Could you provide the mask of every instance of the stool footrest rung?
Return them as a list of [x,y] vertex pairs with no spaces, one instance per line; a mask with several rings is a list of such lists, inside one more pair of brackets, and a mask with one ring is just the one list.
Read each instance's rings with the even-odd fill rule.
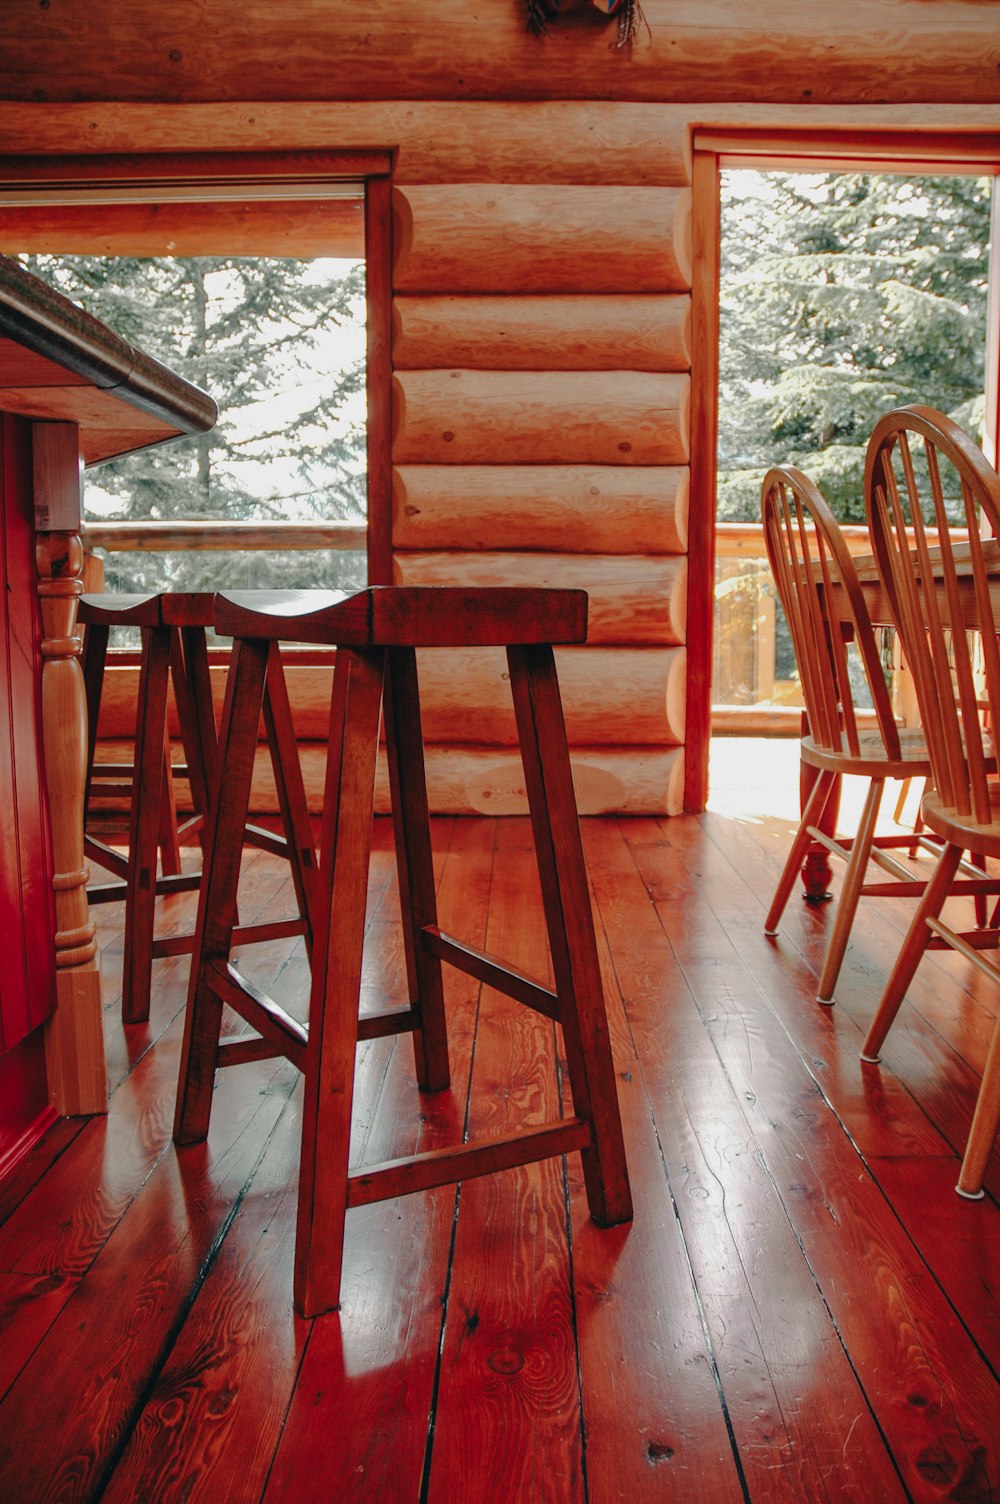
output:
[[419,1026],[419,1013],[410,1005],[406,1004],[359,1016],[357,1038],[362,1041],[415,1031]]
[[122,880],[110,883],[88,886],[86,890],[88,906],[103,903],[124,901],[127,893],[127,886]]
[[574,1117],[541,1128],[454,1147],[437,1149],[390,1161],[355,1172],[348,1177],[347,1206],[353,1207],[464,1180],[586,1148],[592,1144],[591,1126],[585,1120]]
[[205,981],[219,999],[231,1007],[283,1056],[301,1071],[305,1071],[308,1039],[307,1030],[231,964],[215,960],[205,967]]
[[420,932],[424,948],[431,954],[489,986],[557,1022],[561,1020],[560,1004],[557,994],[498,960],[450,936],[435,926],[425,926]]
[[[178,873],[158,877],[155,890],[158,897],[198,890],[201,880],[200,873]],[[87,888],[87,897],[90,904],[123,900],[127,898],[128,886],[125,881],[119,880],[112,883],[95,885]],[[163,951],[159,954],[171,954],[176,952]]]
[[260,1035],[236,1037],[219,1042],[217,1066],[221,1068],[263,1060],[281,1057],[282,1052]]
[[127,877],[129,865],[127,856],[92,836],[85,835],[84,845],[85,857],[96,862],[119,878]]
[[117,798],[122,799],[131,797],[134,786],[134,780],[128,779],[98,777],[94,775],[91,780],[89,793],[91,799]]
[[287,858],[289,849],[289,844],[286,837],[253,824],[248,824],[245,829],[244,837],[246,844],[271,853],[275,855]]

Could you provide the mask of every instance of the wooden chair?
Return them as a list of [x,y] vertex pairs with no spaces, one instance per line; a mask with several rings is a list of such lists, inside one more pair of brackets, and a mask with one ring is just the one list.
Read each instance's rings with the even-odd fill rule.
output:
[[[84,674],[88,716],[87,800],[96,792],[122,791],[130,801],[127,853],[87,833],[84,854],[112,874],[114,881],[88,886],[90,904],[125,900],[122,1018],[126,1025],[143,1022],[149,1018],[153,959],[191,952],[194,933],[154,937],[156,898],[200,887],[202,871],[182,873],[177,848],[180,837],[197,832],[204,862],[209,805],[219,778],[217,731],[209,677],[206,630],[214,621],[214,596],[207,593],[157,593],[145,595],[105,594],[80,596],[78,620],[85,627]],[[295,741],[281,672],[273,675],[264,712],[273,765],[289,768],[289,779],[279,783],[279,794],[287,807],[286,829],[292,833],[289,840],[247,822],[241,839],[289,858],[302,910],[307,906],[315,865],[311,828],[297,763],[282,754]],[[133,763],[100,764],[96,759],[97,732],[110,629],[117,627],[138,628],[141,642]],[[172,823],[170,781],[176,775],[188,778],[195,813],[178,827]],[[185,763],[171,767],[167,723],[168,679],[173,689]],[[293,927],[274,923],[241,928],[240,933],[259,940],[287,932],[304,933],[304,922],[296,920]],[[158,873],[157,851],[164,853]]]
[[[933,786],[924,795],[920,813],[944,846],[909,928],[863,1046],[862,1059],[874,1064],[924,951],[950,946],[1000,982],[1000,968],[982,952],[1000,945],[1000,929],[959,932],[941,919],[944,903],[956,890],[955,875],[964,849],[986,858],[1000,858],[1000,789],[981,733],[982,689],[977,682],[980,656],[990,725],[1000,725],[1000,661],[987,573],[1000,531],[1000,481],[973,440],[944,415],[916,405],[889,413],[875,426],[868,449],[865,486],[872,542],[904,651],[913,674],[932,765]],[[1000,1018],[993,1032],[957,1187],[959,1194],[977,1200],[1000,1119]],[[940,564],[930,549],[926,526],[939,528]],[[959,510],[960,526],[948,512],[948,492]],[[915,531],[912,547],[905,528]]]
[[[762,511],[766,546],[775,583],[790,629],[809,726],[801,742],[802,762],[817,772],[765,922],[765,934],[774,935],[806,855],[815,841],[846,862],[846,871],[818,986],[818,1001],[831,1004],[860,897],[871,894],[917,897],[924,885],[888,852],[894,847],[910,847],[910,835],[874,835],[886,780],[926,776],[931,768],[922,732],[899,729],[894,719],[878,647],[852,559],[840,529],[823,496],[801,471],[782,465],[769,470],[762,487]],[[843,774],[867,778],[869,785],[858,829],[852,838],[837,839],[824,817]],[[866,726],[856,701],[849,663],[847,634],[853,641],[874,709],[874,726]],[[850,604],[850,633],[830,636],[822,596],[836,588]],[[892,876],[889,884],[865,882],[870,861]]]
[[[296,1307],[307,1316],[338,1306],[346,1208],[580,1150],[591,1215],[605,1226],[631,1219],[631,1202],[590,902],[551,643],[585,639],[587,596],[568,590],[373,587],[354,594],[317,591],[219,596],[216,615],[218,631],[235,638],[221,742],[227,774],[226,797],[212,807],[208,877],[201,898],[175,1124],[176,1142],[189,1145],[207,1135],[216,1068],[270,1055],[286,1055],[305,1075],[294,1285]],[[437,922],[416,668],[416,647],[505,645],[555,979],[552,990],[443,933]],[[437,1149],[351,1174],[348,1169],[355,1050],[358,1040],[411,1031],[420,1088],[443,1091],[450,1083],[441,969],[443,960],[562,1025],[574,1113],[544,1126],[484,1142]],[[280,663],[279,639],[336,646],[308,1031],[244,978],[231,962],[239,854],[261,698]],[[410,1002],[359,1020],[358,1011],[380,710],[382,695]],[[229,1005],[258,1031],[259,1038],[219,1042],[223,1005]]]

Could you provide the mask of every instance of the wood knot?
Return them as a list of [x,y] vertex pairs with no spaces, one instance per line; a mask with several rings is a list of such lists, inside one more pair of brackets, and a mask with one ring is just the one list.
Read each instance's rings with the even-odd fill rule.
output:
[[524,1357],[516,1351],[511,1349],[502,1349],[490,1355],[487,1360],[487,1365],[493,1372],[504,1375],[512,1375],[520,1371],[524,1365]]

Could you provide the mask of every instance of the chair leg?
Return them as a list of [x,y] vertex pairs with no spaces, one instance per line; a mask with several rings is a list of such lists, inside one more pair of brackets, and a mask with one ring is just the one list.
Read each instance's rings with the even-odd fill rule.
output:
[[821,1003],[833,1003],[833,997],[856,912],[869,860],[884,787],[884,780],[872,778],[847,867],[819,982],[817,997]]
[[145,1021],[149,1018],[152,954],[157,877],[157,862],[162,786],[164,771],[164,735],[169,657],[169,629],[144,627],[138,696],[139,714],[136,729],[132,796],[131,800],[123,975],[122,1015],[127,1025]]
[[836,787],[836,775],[827,771],[820,771],[812,787],[797,831],[772,900],[764,925],[764,933],[768,936],[776,936],[781,916],[794,887],[808,849],[813,842],[808,828],[819,824],[827,804]]
[[581,1152],[590,1214],[602,1226],[631,1220],[632,1206],[598,954],[562,710],[552,650],[548,645],[508,647],[507,654],[524,771],[575,1111],[591,1124],[592,1144]]
[[417,1082],[423,1090],[444,1090],[451,1084],[441,963],[423,947],[422,930],[437,925],[436,897],[420,716],[415,650],[397,647],[388,652],[385,697],[386,740],[407,976],[411,1003],[419,1009],[420,1027],[413,1032]]
[[374,786],[385,655],[382,650],[358,651],[339,646],[335,667],[320,857],[322,895],[313,955],[294,1270],[295,1305],[302,1315],[313,1316],[339,1306],[359,1004],[374,799]]
[[878,1063],[880,1049],[898,1011],[904,996],[931,938],[927,920],[938,917],[948,895],[962,856],[962,848],[949,844],[944,849],[917,907],[862,1048],[861,1059],[868,1063]]
[[987,1164],[994,1147],[1000,1122],[1000,1017],[997,1018],[993,1032],[956,1190],[962,1197],[979,1200],[983,1197],[983,1181]]
[[222,1017],[222,1003],[210,984],[210,969],[215,963],[228,961],[237,914],[237,894],[243,839],[250,794],[268,654],[267,642],[241,641],[235,647],[227,685],[219,763],[225,771],[223,784],[209,811],[208,859],[201,887],[193,953],[174,1124],[174,1141],[184,1145],[203,1140],[208,1131]]

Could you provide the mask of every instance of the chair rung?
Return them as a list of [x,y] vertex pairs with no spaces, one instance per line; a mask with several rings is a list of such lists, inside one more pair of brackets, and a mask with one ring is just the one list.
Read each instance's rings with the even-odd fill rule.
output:
[[557,994],[489,956],[449,936],[435,926],[427,926],[421,932],[423,944],[429,953],[552,1020],[560,1021],[561,1013]]
[[995,980],[1000,980],[1000,967],[980,954],[982,950],[996,950],[1000,944],[1000,929],[986,929],[969,933],[956,932],[938,919],[928,918],[927,922],[934,935],[927,948],[937,950],[945,948],[954,949],[978,969]]
[[593,1142],[589,1123],[574,1117],[559,1123],[481,1142],[434,1150],[386,1162],[351,1174],[348,1179],[347,1206],[353,1207],[464,1180],[586,1148]]
[[215,960],[205,967],[205,980],[219,999],[231,1007],[274,1046],[277,1053],[284,1056],[301,1071],[305,1070],[308,1039],[307,1031],[272,999],[258,988],[231,964]]

